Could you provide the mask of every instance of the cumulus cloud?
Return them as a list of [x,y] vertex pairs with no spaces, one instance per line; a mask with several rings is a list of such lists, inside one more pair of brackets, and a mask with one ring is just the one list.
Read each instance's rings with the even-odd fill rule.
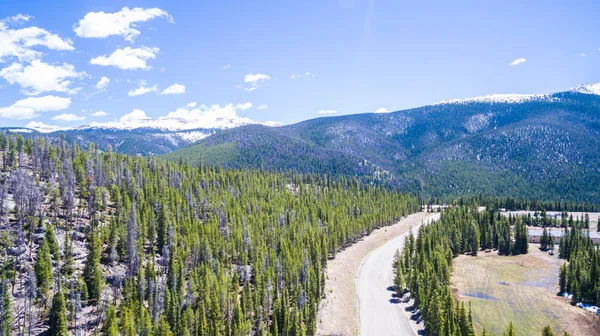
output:
[[162,93],[164,95],[175,95],[184,94],[186,90],[186,87],[183,85],[175,83],[175,84],[172,85],[163,90]]
[[382,107],[378,109],[374,112],[377,113],[386,113],[390,112],[389,110],[384,107]]
[[96,86],[95,84],[96,89],[100,90],[104,90],[108,85],[110,81],[110,80],[108,77],[104,77],[104,76],[97,82]]
[[235,108],[243,111],[252,108],[253,104],[250,102],[245,102],[247,103],[237,104],[235,107]]
[[68,78],[81,78],[86,74],[76,72],[74,66],[66,63],[60,66],[56,66],[45,63],[39,60],[33,60],[30,65],[25,66],[19,63],[14,63],[0,71],[0,77],[4,78],[11,84],[19,84],[22,88],[23,93],[29,95],[36,95],[45,92],[52,91],[74,93],[79,89],[70,89],[71,82]]
[[58,126],[45,124],[46,123],[35,121],[31,121],[24,127],[34,129],[40,132],[46,133],[56,131],[60,129]]
[[96,12],[88,12],[73,28],[77,36],[87,38],[97,38],[102,39],[114,35],[120,36],[129,41],[133,41],[136,36],[140,35],[140,31],[136,29],[139,22],[144,22],[156,18],[164,18],[168,20],[172,23],[173,19],[167,12],[159,8],[135,8],[131,9],[124,7],[119,11],[114,13]]
[[124,70],[145,69],[151,68],[147,65],[147,61],[156,57],[156,53],[159,53],[159,48],[153,47],[143,47],[135,48],[126,47],[123,49],[118,49],[109,56],[105,55],[90,59],[91,64],[106,66],[114,66]]
[[578,56],[585,57],[588,55],[585,53],[581,53],[579,54],[578,55]]
[[0,21],[0,62],[4,62],[9,58],[14,57],[21,61],[30,61],[42,56],[42,52],[32,48],[40,46],[53,50],[66,50],[70,51],[74,49],[72,41],[68,39],[64,39],[55,34],[50,33],[46,30],[35,26],[18,29],[12,29],[8,27],[12,24],[27,21],[32,17],[20,14]]
[[53,117],[52,120],[67,121],[80,121],[85,119],[85,117],[83,116],[78,116],[74,114],[69,113],[65,113]]
[[260,110],[267,109],[268,107],[268,105],[264,104],[260,105],[255,109]]
[[100,117],[107,116],[108,114],[107,112],[101,111],[97,111],[91,114],[91,115],[95,117]]
[[244,79],[244,83],[249,84],[249,86],[245,86],[239,85],[233,86],[236,88],[242,89],[249,92],[256,90],[262,86],[266,81],[271,79],[271,77],[265,74],[263,74],[259,73],[255,74],[250,73],[246,75]]
[[[237,104],[217,105],[199,105],[194,101],[167,114],[157,118],[152,118],[146,115],[145,112],[137,109],[132,112],[121,117],[118,121],[114,121],[102,123],[93,122],[91,125],[95,126],[148,127],[160,127],[168,129],[191,129],[207,127],[208,128],[226,128],[233,127],[245,124],[260,124],[261,122],[251,120],[245,117],[239,117],[238,112],[252,108],[253,104],[249,102]],[[280,123],[274,122],[265,122],[264,125],[280,125]]]
[[151,92],[158,92],[158,88],[156,84],[152,87],[148,87],[146,81],[142,80],[141,82],[140,80],[140,87],[134,90],[130,90],[128,93],[128,96],[137,96],[145,94]]
[[263,74],[259,73],[255,74],[250,73],[245,76],[244,81],[246,83],[254,83],[263,81],[271,79],[271,77],[265,74]]
[[124,115],[119,119],[120,122],[125,123],[131,123],[150,119],[143,110],[135,109],[132,112]]
[[202,125],[224,126],[228,125],[232,122],[241,121],[245,123],[252,123],[252,121],[247,118],[238,117],[237,112],[249,109],[254,105],[249,102],[235,105],[231,103],[223,106],[219,105],[210,105],[212,106],[203,105],[199,106],[194,102],[169,113],[165,116],[160,117],[159,120],[165,121],[169,119],[180,119],[185,120],[198,127],[202,127]]
[[290,79],[300,79],[302,78],[307,79],[314,78],[315,76],[315,74],[308,72],[304,73],[306,74],[295,74],[291,75]]
[[509,64],[509,65],[513,66],[521,64],[526,62],[526,59],[524,58],[520,58],[513,61],[513,62]]
[[224,69],[229,69],[232,67],[230,66],[232,65],[228,64],[224,66]]
[[335,110],[321,110],[317,112],[319,113],[318,114],[328,115],[335,114],[338,112]]
[[17,120],[32,119],[38,116],[38,112],[58,111],[66,109],[71,105],[71,98],[65,98],[54,96],[45,96],[43,97],[27,97],[29,98],[19,100],[10,106],[6,107],[0,108],[0,117]]

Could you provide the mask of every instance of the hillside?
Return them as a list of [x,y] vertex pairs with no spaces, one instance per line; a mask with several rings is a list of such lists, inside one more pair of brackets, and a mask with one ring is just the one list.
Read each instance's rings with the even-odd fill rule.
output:
[[85,334],[118,335],[315,335],[318,304],[323,294],[327,261],[339,251],[378,228],[391,224],[421,207],[416,198],[392,191],[362,186],[354,179],[335,184],[318,177],[180,165],[150,157],[135,157],[100,151],[94,145],[85,150],[61,140],[53,141],[0,134],[0,318],[0,335],[78,335]]
[[454,100],[408,110],[382,114],[363,114],[313,119],[296,124],[273,128],[257,125],[251,125],[225,130],[201,140],[196,144],[165,155],[167,159],[178,160],[185,157],[192,163],[202,162],[234,167],[264,168],[270,170],[292,170],[303,173],[314,172],[339,176],[355,174],[367,181],[380,181],[397,185],[406,190],[437,196],[462,195],[482,193],[490,195],[546,199],[590,200],[600,203],[600,98],[590,84],[571,91],[546,95],[497,95],[461,100]]

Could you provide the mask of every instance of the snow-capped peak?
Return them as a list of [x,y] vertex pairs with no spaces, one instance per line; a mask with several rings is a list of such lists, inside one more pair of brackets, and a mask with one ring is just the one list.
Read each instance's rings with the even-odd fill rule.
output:
[[549,95],[539,94],[492,94],[484,96],[476,97],[460,99],[456,99],[446,100],[433,105],[444,104],[451,104],[470,103],[474,102],[489,103],[518,103],[542,99],[550,99]]
[[178,118],[173,118],[163,117],[155,119],[151,118],[142,118],[133,120],[98,123],[92,123],[90,127],[98,128],[119,129],[123,129],[128,130],[142,128],[149,128],[164,131],[181,131],[195,129],[224,129],[251,124],[263,124],[260,122],[241,117],[235,117],[220,117],[209,120],[205,120]]
[[573,92],[577,92],[585,94],[589,94],[600,95],[600,83],[596,83],[594,84],[582,84],[574,87],[569,90],[569,91]]

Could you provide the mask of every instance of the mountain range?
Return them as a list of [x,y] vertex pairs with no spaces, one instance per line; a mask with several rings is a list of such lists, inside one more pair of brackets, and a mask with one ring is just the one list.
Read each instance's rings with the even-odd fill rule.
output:
[[[544,199],[600,202],[600,83],[580,85],[564,92],[538,95],[498,94],[472,98],[450,100],[431,105],[389,113],[369,113],[311,119],[296,124],[274,127],[247,120],[229,120],[213,123],[165,127],[165,122],[121,127],[117,124],[101,126],[90,126],[47,133],[47,137],[64,136],[82,145],[93,142],[105,148],[109,145],[116,151],[129,154],[164,154],[164,158],[174,160],[185,158],[193,163],[220,164],[227,167],[243,167],[325,174],[335,177],[354,175],[367,183],[381,183],[418,193],[434,196],[480,194]],[[8,130],[35,134],[35,130],[21,128]]]

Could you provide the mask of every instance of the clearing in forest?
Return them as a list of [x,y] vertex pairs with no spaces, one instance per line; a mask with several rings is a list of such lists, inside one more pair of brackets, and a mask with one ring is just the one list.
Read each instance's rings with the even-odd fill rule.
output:
[[564,261],[539,250],[538,244],[530,244],[528,254],[516,256],[500,256],[495,252],[480,252],[478,257],[462,255],[454,259],[451,289],[455,297],[460,301],[471,302],[473,320],[477,333],[481,333],[483,328],[495,335],[502,335],[508,325],[512,321],[520,335],[539,335],[544,326],[550,325],[557,336],[567,330],[572,336],[581,335],[598,335],[600,328],[600,318],[580,308],[571,306],[568,300],[557,295],[558,289],[558,269]]

